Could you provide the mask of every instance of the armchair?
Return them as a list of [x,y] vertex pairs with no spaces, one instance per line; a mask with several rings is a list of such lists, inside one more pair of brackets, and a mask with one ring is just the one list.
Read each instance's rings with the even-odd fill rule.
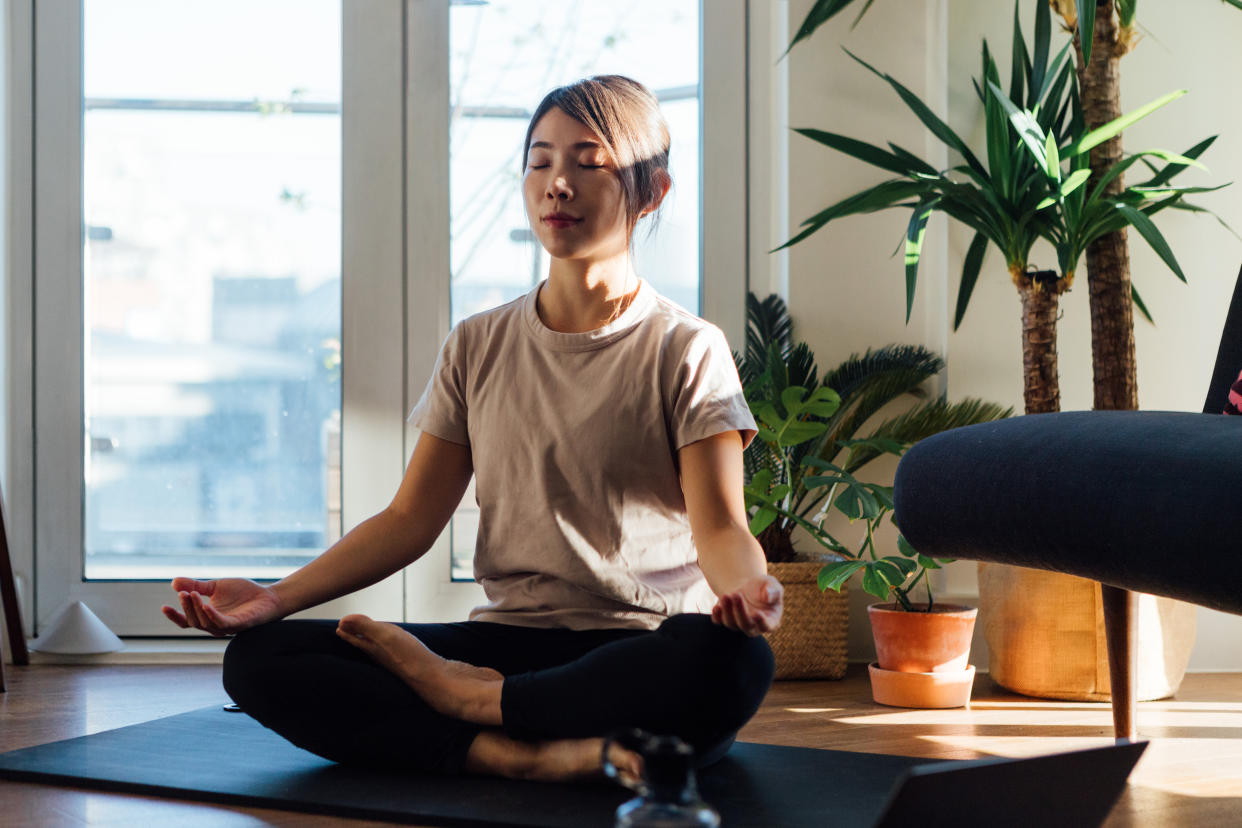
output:
[[1101,582],[1102,590],[1116,737],[1134,738],[1134,664],[1136,652],[1133,591],[1162,595],[1227,612],[1242,614],[1242,416],[1222,416],[1230,386],[1242,368],[1242,272],[1238,275],[1203,412],[1081,411],[1026,416],[947,431],[916,443],[900,461],[894,484],[895,519],[906,539],[924,555],[1010,564],[1072,574]]

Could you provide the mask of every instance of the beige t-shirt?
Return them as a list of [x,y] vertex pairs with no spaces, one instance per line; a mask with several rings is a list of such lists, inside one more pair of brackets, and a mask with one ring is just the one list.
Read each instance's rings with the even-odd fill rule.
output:
[[726,339],[719,328],[679,307],[642,280],[632,305],[610,325],[584,333],[560,333],[545,326],[535,310],[539,285],[521,298],[462,320],[446,338],[426,390],[409,417],[421,431],[471,446],[480,516],[473,571],[490,602],[471,611],[470,619],[539,627],[594,628],[654,628],[667,616],[685,612],[710,612],[715,599],[698,565],[680,482],[676,451],[686,444],[736,428],[747,446],[757,434]]

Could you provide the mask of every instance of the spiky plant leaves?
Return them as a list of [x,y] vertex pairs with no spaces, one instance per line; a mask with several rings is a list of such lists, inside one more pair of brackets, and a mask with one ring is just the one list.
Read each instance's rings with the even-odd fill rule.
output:
[[[912,444],[935,434],[955,428],[1008,418],[1013,415],[1013,408],[972,398],[950,403],[942,396],[921,404],[880,424],[871,434],[871,438],[884,438],[906,444]],[[854,448],[844,468],[851,473],[857,472],[864,465],[879,456],[881,452],[863,443]]]

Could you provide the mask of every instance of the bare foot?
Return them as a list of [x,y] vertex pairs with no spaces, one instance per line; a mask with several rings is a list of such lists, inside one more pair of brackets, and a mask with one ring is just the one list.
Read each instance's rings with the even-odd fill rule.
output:
[[433,652],[414,636],[394,624],[375,621],[365,615],[353,614],[341,619],[336,632],[339,637],[362,650],[401,679],[435,710],[448,716],[483,725],[498,726],[502,724],[500,702],[503,674],[495,670],[443,658]]
[[[543,781],[566,781],[603,777],[601,752],[604,740],[599,738],[557,740],[531,743],[513,740],[496,731],[484,731],[477,736],[469,749],[465,769],[471,773],[502,776],[510,778]],[[613,743],[609,750],[609,759],[624,775],[636,780],[642,776],[642,757]]]

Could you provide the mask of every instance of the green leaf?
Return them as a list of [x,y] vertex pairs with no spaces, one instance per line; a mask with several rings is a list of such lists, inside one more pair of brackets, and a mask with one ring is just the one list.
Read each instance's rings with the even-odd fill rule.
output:
[[1065,198],[1076,190],[1081,186],[1090,178],[1091,172],[1090,168],[1082,168],[1075,171],[1068,176],[1062,184],[1060,190],[1060,194],[1061,198]]
[[824,433],[828,427],[826,423],[812,422],[790,422],[781,429],[779,444],[784,447],[799,445]]
[[889,595],[890,587],[878,573],[874,565],[869,562],[864,569],[862,580],[862,585],[865,592],[883,600],[888,599]]
[[902,175],[909,175],[913,172],[926,172],[935,170],[924,162],[920,162],[921,167],[914,167],[907,160],[868,143],[838,134],[815,129],[795,128],[793,131],[831,148],[872,165]]
[[1051,11],[1048,3],[1040,1],[1037,5],[1035,27],[1035,42],[1030,83],[1031,89],[1031,96],[1028,100],[1028,107],[1033,108],[1042,93],[1048,64],[1048,57],[1050,50],[1051,26]]
[[1048,169],[1048,160],[1044,133],[1036,120],[1030,113],[1020,109],[1013,104],[995,84],[989,82],[988,86],[992,93],[1005,111],[1019,136],[1035,158],[1041,168]]
[[777,248],[767,252],[773,253],[791,246],[805,239],[830,221],[845,216],[876,211],[895,206],[908,198],[923,194],[930,188],[922,181],[914,182],[899,179],[886,181],[871,188],[847,197],[801,223],[808,228]]
[[751,520],[749,524],[749,530],[753,536],[758,536],[776,520],[778,513],[774,510],[770,508],[761,508]]
[[1127,114],[1121,116],[1087,133],[1067,147],[1062,154],[1065,159],[1084,153],[1115,136],[1151,113],[1186,94],[1188,90],[1182,89],[1167,94]]
[[908,323],[911,315],[922,245],[928,220],[939,199],[931,198],[921,200],[914,210],[907,227],[905,255],[906,295],[906,322]]
[[1092,50],[1092,44],[1094,35],[1096,8],[1095,0],[1078,0],[1079,11],[1078,20],[1078,30],[1083,57],[1084,65],[1090,63]]
[[904,563],[910,563],[902,559],[893,559],[885,558],[871,564],[877,573],[885,582],[891,586],[900,586],[906,578],[908,573],[894,563],[895,560],[900,560]]
[[834,389],[824,386],[820,386],[813,391],[810,397],[804,405],[803,410],[815,416],[825,418],[830,417],[839,409],[841,401],[840,395]]
[[946,123],[933,113],[929,107],[911,91],[887,74],[881,72],[845,48],[847,54],[866,68],[887,82],[921,121],[934,135],[951,148],[960,153],[970,167],[980,174],[986,177],[986,172],[975,156],[963,141]]
[[803,399],[807,392],[806,388],[798,386],[789,386],[781,391],[780,399],[783,406],[790,418],[795,417],[801,413],[803,406]]
[[874,0],[866,0],[865,4],[853,21],[850,27],[852,31],[858,24],[870,8],[874,2]]
[[1009,99],[1020,107],[1023,99],[1023,90],[1024,72],[1030,60],[1027,54],[1026,44],[1021,30],[1019,16],[1019,4],[1014,2],[1011,66],[1011,75]]
[[897,540],[898,551],[903,555],[909,557],[914,557],[919,554],[909,542],[903,537],[905,536],[899,534]]
[[1140,234],[1181,281],[1186,282],[1186,278],[1176,260],[1175,256],[1162,235],[1148,216],[1143,212],[1125,204],[1117,204],[1116,208]]
[[918,566],[919,565],[926,569],[940,569],[941,567],[935,560],[929,557],[919,554],[917,557]]
[[752,413],[764,423],[773,429],[778,430],[785,424],[785,419],[780,416],[773,405],[769,401],[756,404],[752,404]]
[[963,266],[956,304],[954,323],[954,331],[960,326],[979,275],[989,239],[983,232],[977,232],[967,252]]
[[1154,320],[1149,310],[1136,289],[1132,281],[1131,286],[1132,299],[1135,305],[1146,320],[1150,323],[1154,325]]
[[[1122,26],[1129,26],[1133,25],[1136,13],[1137,0],[1117,0],[1120,22]],[[1231,2],[1231,0],[1225,0],[1225,2]],[[1238,6],[1242,9],[1242,4]]]
[[901,558],[889,556],[883,559],[887,562],[891,564],[901,571],[902,575],[901,579],[898,583],[903,582],[907,577],[918,569],[919,565],[916,561],[909,558]]
[[1061,181],[1060,161],[1055,134],[1049,131],[1045,140],[1046,172],[1049,178],[1057,182]]
[[859,569],[864,566],[864,562],[858,561],[840,561],[826,564],[819,572],[817,578],[818,585],[821,591],[832,589],[839,592],[844,583]]
[[794,39],[783,54],[782,58],[799,42],[810,36],[813,32],[853,2],[853,0],[817,0],[800,27]]

